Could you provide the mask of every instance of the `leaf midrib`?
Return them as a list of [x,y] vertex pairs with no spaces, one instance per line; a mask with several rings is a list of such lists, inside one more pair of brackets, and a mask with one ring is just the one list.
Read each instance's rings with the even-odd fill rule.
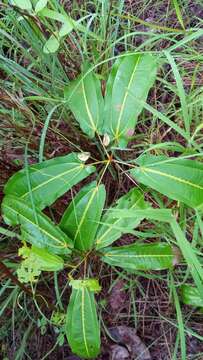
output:
[[148,173],[152,173],[165,177],[167,177],[178,182],[183,183],[186,185],[188,185],[197,189],[203,190],[203,186],[201,186],[197,184],[191,182],[182,178],[178,177],[177,176],[162,172],[163,171],[155,170],[150,168],[144,167],[140,167],[140,169],[143,173],[148,172]]
[[[52,235],[42,228],[37,224],[33,222],[25,216],[23,214],[19,214],[19,212],[18,212],[14,209],[8,206],[9,205],[5,205],[3,206],[10,210],[14,212],[16,214],[24,218],[25,220],[33,225],[38,228],[41,232],[45,234],[49,237],[50,237],[55,241],[58,243],[66,245],[64,247],[64,248],[68,247],[68,245],[65,241],[63,242],[59,240]],[[23,226],[23,224],[19,224],[22,226]]]

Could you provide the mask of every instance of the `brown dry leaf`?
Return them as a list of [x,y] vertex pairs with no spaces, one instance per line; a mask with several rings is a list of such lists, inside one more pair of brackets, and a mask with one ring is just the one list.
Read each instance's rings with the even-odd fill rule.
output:
[[139,358],[139,360],[151,360],[151,356],[146,346],[136,334],[136,330],[134,328],[126,326],[117,326],[119,327],[110,328],[109,331],[111,335],[115,340],[117,342],[121,345],[124,345],[128,350],[130,354],[129,360],[131,359],[135,360],[135,359]]
[[129,353],[126,348],[122,347],[124,346],[116,345],[112,345],[110,349],[111,354],[110,356],[110,360],[128,360],[130,359],[129,354]]
[[109,303],[113,311],[119,312],[125,305],[127,298],[126,292],[124,290],[124,282],[121,280],[119,280],[113,287],[111,291],[109,299]]

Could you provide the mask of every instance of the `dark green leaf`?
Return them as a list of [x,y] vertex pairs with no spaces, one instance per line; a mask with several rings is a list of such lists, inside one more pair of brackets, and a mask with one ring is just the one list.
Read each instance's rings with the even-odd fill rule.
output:
[[22,239],[34,245],[39,248],[43,248],[47,249],[50,253],[57,254],[68,254],[71,252],[70,248],[72,248],[73,244],[69,237],[57,226],[51,222],[51,220],[37,209],[32,210],[31,206],[19,199],[13,196],[6,196],[3,201],[2,205],[2,209],[3,217],[6,223],[13,226],[17,225],[21,225],[22,235]]
[[133,243],[135,244],[119,247],[109,247],[102,250],[102,260],[107,263],[114,266],[118,266],[125,269],[134,270],[157,270],[168,269],[173,267],[173,262],[175,258],[171,247],[167,244],[160,243],[148,244],[137,244]]
[[[50,205],[59,197],[80,181],[82,180],[96,170],[93,166],[86,165],[78,159],[78,154],[72,153],[62,157],[58,157],[28,167],[28,175],[25,169],[21,170],[12,176],[7,183],[4,189],[4,192],[7,196],[8,194],[15,195],[25,201],[31,203],[32,198],[34,203],[39,209],[44,209],[45,207]],[[29,181],[30,183],[31,192],[29,191]]]
[[138,54],[128,54],[128,55],[117,60],[113,67],[107,83],[107,90],[105,98],[104,121],[104,132],[109,134],[111,140],[115,142],[117,146],[125,147],[134,130],[138,117],[144,106],[138,101],[140,100],[145,101],[148,95],[148,93],[156,78],[156,68],[157,70],[156,60],[153,56],[148,54],[144,55]]
[[99,187],[95,181],[83,187],[73,200],[65,212],[62,218],[60,225],[61,229],[69,235],[74,241],[74,247],[80,250],[84,250],[85,251],[89,250],[93,247],[95,236],[99,223],[101,215],[105,201],[106,194],[104,185],[99,185]]
[[182,285],[181,288],[181,298],[183,303],[189,305],[196,307],[203,307],[203,299],[200,294],[197,288],[190,285]]
[[138,181],[150,187],[171,198],[182,202],[189,206],[196,208],[200,207],[203,203],[203,163],[193,160],[186,160],[179,158],[170,158],[163,156],[153,156],[145,155],[135,162],[140,166],[130,171],[131,175]]
[[81,76],[77,79],[72,82],[65,88],[64,95],[70,109],[73,113],[83,132],[87,134],[91,138],[95,137],[95,133],[100,133],[103,123],[103,98],[101,92],[101,86],[99,81],[96,76],[92,71],[88,73],[89,69],[89,65],[85,65],[84,70]]
[[66,331],[66,335],[72,351],[79,356],[83,358],[96,358],[99,353],[100,349],[100,328],[97,316],[96,310],[96,306],[94,297],[94,293],[88,288],[83,286],[80,288],[73,288],[68,307],[67,312]]
[[127,209],[144,209],[148,206],[144,201],[144,197],[142,193],[137,189],[133,188],[125,195],[119,198],[115,206],[107,210],[101,220],[101,224],[98,229],[96,237],[96,248],[99,249],[111,244],[116,240],[123,234],[127,233],[131,230],[138,226],[143,217],[144,216],[137,216],[126,218],[122,216],[115,218],[112,213],[112,210],[124,209],[124,211]]

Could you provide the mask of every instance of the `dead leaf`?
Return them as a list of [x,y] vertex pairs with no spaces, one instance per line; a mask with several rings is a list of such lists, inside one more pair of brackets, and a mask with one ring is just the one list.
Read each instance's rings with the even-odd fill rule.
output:
[[115,341],[121,345],[124,345],[128,350],[130,354],[130,358],[128,359],[134,359],[132,360],[139,358],[139,360],[151,360],[151,356],[146,346],[136,334],[136,330],[134,328],[125,326],[117,326],[119,327],[110,328],[109,331],[112,337]]
[[125,305],[127,298],[127,296],[124,290],[124,282],[121,280],[119,280],[113,287],[111,291],[109,299],[109,303],[113,311],[120,311]]
[[130,359],[129,354],[129,353],[126,348],[122,347],[124,346],[116,345],[112,345],[110,350],[111,352],[110,356],[110,360],[128,360]]

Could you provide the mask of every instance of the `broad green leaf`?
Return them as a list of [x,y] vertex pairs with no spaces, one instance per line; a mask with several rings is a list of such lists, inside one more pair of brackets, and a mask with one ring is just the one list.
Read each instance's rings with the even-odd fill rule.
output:
[[71,348],[72,352],[83,358],[87,359],[92,358],[96,358],[99,353],[100,349],[100,328],[96,311],[96,306],[94,297],[94,293],[88,287],[84,287],[78,288],[73,288],[68,307],[67,311],[66,330],[66,334],[69,344]]
[[203,203],[203,163],[193,160],[187,160],[179,158],[170,158],[163,156],[154,156],[144,155],[136,161],[137,167],[130,171],[131,175],[138,181],[175,200],[180,201],[193,208],[199,208]]
[[190,285],[182,285],[181,288],[181,299],[184,304],[189,305],[196,307],[203,307],[203,299],[200,294],[197,288]]
[[[58,157],[28,167],[28,175],[25,169],[21,170],[12,176],[8,181],[4,189],[4,193],[14,195],[27,202],[32,203],[32,200],[37,207],[41,210],[50,205],[59,197],[80,181],[82,180],[96,170],[93,166],[86,165],[78,159],[78,154],[72,153],[62,157]],[[33,191],[29,191],[29,181],[30,183],[30,189]]]
[[103,122],[103,99],[101,91],[101,87],[100,82],[92,71],[90,72],[89,67],[86,63],[83,69],[83,73],[77,79],[73,81],[66,87],[64,91],[64,95],[70,109],[71,110],[84,133],[85,133],[91,138],[95,137],[95,133],[100,133],[102,128]]
[[22,246],[24,247],[20,248],[18,253],[23,259],[20,268],[18,268],[17,273],[18,277],[21,282],[33,282],[37,280],[36,278],[40,275],[41,271],[57,271],[62,270],[64,266],[64,262],[62,258],[56,255],[49,253],[47,250],[38,248],[34,246],[30,248],[26,246]]
[[50,253],[57,254],[69,254],[73,245],[71,240],[59,227],[52,223],[50,219],[36,208],[33,211],[33,208],[25,202],[18,198],[13,196],[6,196],[2,203],[2,210],[4,221],[9,225],[13,226],[20,225],[22,232],[22,239],[30,243],[39,248],[47,249]]
[[172,249],[170,245],[161,243],[147,244],[135,244],[119,247],[109,247],[102,250],[102,260],[107,263],[114,266],[118,266],[127,270],[156,270],[169,269],[173,267],[173,263],[175,259],[175,256]]
[[123,234],[127,233],[131,230],[138,226],[143,217],[144,216],[136,216],[127,218],[123,218],[123,216],[117,217],[113,216],[112,211],[113,210],[123,209],[124,211],[128,209],[145,209],[148,205],[145,203],[143,194],[137,189],[133,188],[125,195],[118,199],[116,205],[106,211],[104,215],[101,220],[101,224],[98,229],[96,237],[96,248],[99,249],[109,245],[119,238]]
[[35,6],[35,12],[37,13],[46,7],[48,0],[41,0],[37,1],[37,2]]
[[28,10],[28,11],[32,10],[32,4],[30,0],[12,0],[11,3],[13,5],[18,7],[23,10]]
[[89,250],[93,247],[95,239],[95,235],[100,221],[102,211],[104,206],[106,193],[105,188],[102,184],[98,186],[96,182],[93,182],[83,187],[72,201],[63,216],[60,225],[61,229],[66,233],[73,239],[75,248],[85,251]]
[[51,35],[44,45],[43,50],[43,51],[45,54],[54,53],[58,50],[59,46],[60,46],[59,37],[57,33],[56,33],[52,35]]
[[155,81],[157,66],[155,57],[149,54],[142,55],[140,54],[129,54],[118,59],[113,67],[107,83],[107,89],[105,98],[104,119],[104,133],[108,133],[112,141],[116,143],[117,146],[124,147],[126,146],[134,130],[138,117],[144,107],[138,100],[146,101],[150,89]]

